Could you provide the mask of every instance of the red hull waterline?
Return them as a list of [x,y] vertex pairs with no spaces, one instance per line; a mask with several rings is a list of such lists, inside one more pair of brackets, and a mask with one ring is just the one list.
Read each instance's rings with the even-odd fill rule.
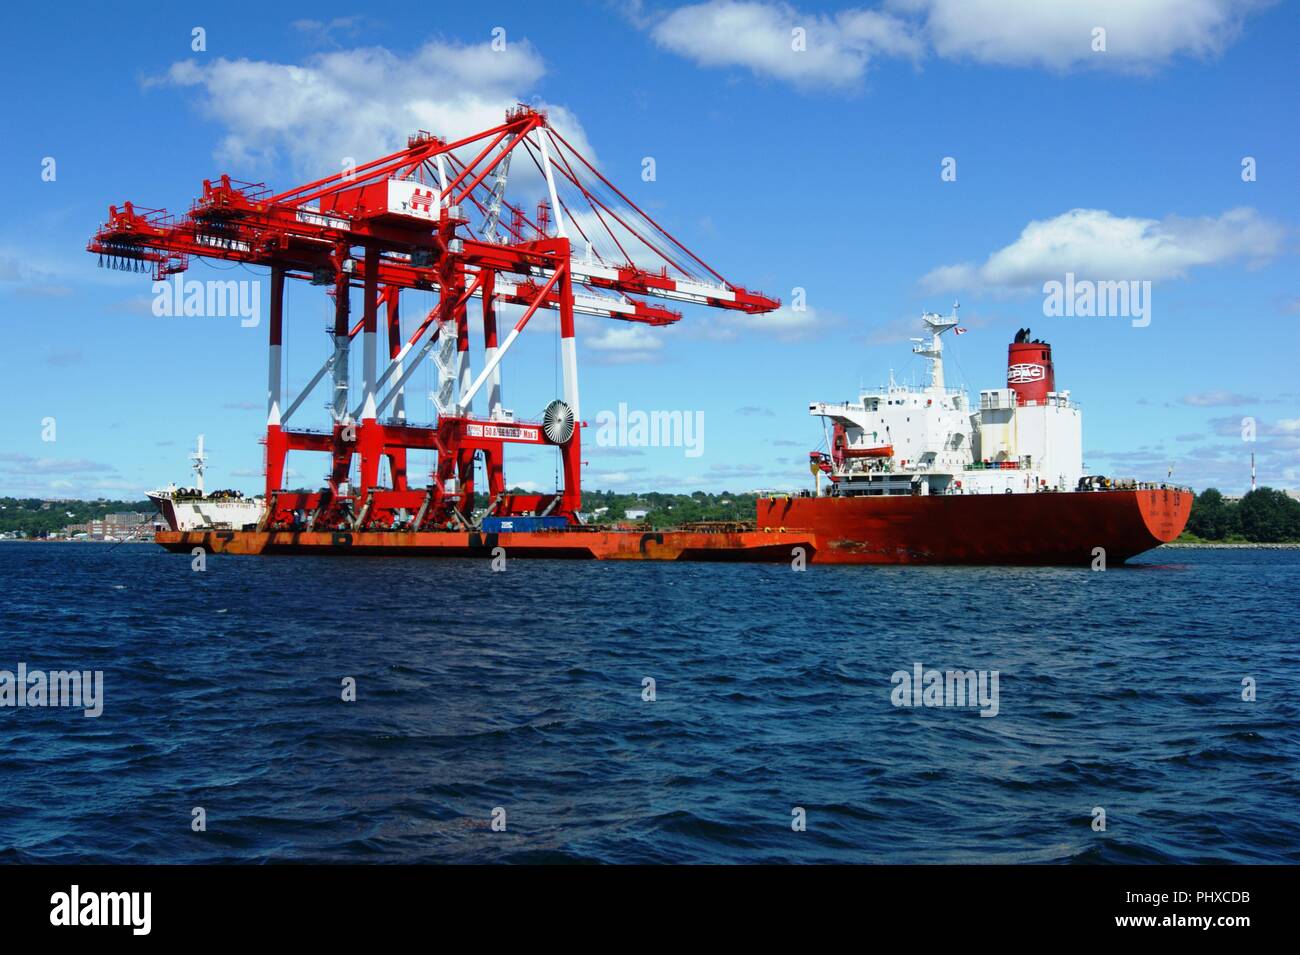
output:
[[1005,495],[802,497],[759,499],[756,530],[666,530],[654,532],[584,529],[489,534],[463,531],[169,531],[156,534],[157,542],[171,551],[189,552],[196,548],[219,554],[333,554],[491,558],[502,547],[507,557],[572,559],[790,562],[802,555],[811,564],[992,564],[1093,566],[1102,548],[1107,565],[1117,564],[1178,537],[1188,518],[1193,497],[1187,490],[1172,488]]

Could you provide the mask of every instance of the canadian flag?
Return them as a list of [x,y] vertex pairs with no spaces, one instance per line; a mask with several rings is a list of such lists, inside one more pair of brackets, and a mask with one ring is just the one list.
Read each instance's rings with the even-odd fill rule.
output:
[[956,335],[960,335],[964,334],[969,330],[963,327],[957,326],[953,328]]

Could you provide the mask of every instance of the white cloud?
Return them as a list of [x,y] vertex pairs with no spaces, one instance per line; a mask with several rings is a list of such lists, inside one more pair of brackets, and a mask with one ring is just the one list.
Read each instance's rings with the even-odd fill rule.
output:
[[[527,40],[519,39],[494,52],[488,42],[469,46],[432,40],[408,56],[375,47],[317,53],[300,65],[245,59],[219,58],[207,65],[191,59],[173,64],[164,76],[146,83],[197,88],[202,93],[201,108],[227,130],[217,151],[218,158],[239,168],[287,159],[301,172],[324,174],[340,169],[346,157],[362,162],[404,147],[408,135],[422,128],[450,140],[496,126],[503,120],[505,110],[526,96],[545,72],[543,60]],[[591,154],[576,118],[562,107],[537,103],[563,135],[590,159]],[[524,171],[532,163],[520,162],[518,168]]]
[[1183,404],[1196,407],[1208,407],[1231,406],[1256,403],[1258,399],[1223,390],[1214,390],[1205,392],[1185,395],[1182,399]]
[[800,310],[796,310],[785,304],[773,312],[754,315],[732,312],[727,313],[725,321],[734,326],[740,331],[765,335],[788,341],[806,337],[810,335],[820,326],[828,323],[824,316],[819,320],[817,309],[806,307]]
[[12,452],[0,453],[0,473],[16,475],[80,474],[101,473],[113,474],[117,470],[111,465],[84,459],[57,459],[45,457],[34,457],[24,453]]
[[1049,279],[1061,280],[1068,271],[1080,279],[1111,280],[1160,280],[1184,276],[1190,268],[1243,259],[1254,265],[1264,262],[1280,251],[1286,230],[1249,208],[1236,208],[1216,217],[1184,218],[1170,215],[1162,220],[1116,216],[1106,210],[1075,209],[1050,219],[1030,221],[1016,241],[992,253],[983,264],[962,263],[939,266],[921,279],[922,290],[929,292],[975,289],[1014,290],[1036,288]]
[[734,340],[742,336],[777,339],[783,341],[791,341],[809,337],[834,322],[809,306],[797,311],[786,304],[772,312],[759,314],[751,314],[735,311],[725,311],[702,318],[691,324],[693,333],[715,340]]
[[590,323],[584,323],[589,330],[581,340],[581,347],[599,353],[599,360],[609,364],[643,363],[657,360],[663,345],[663,329],[658,329],[639,324],[593,318]]
[[[1079,66],[1139,73],[1154,70],[1178,56],[1210,57],[1219,55],[1239,35],[1245,15],[1267,4],[1254,0],[1089,0],[1085,2],[1057,2],[1041,0],[903,0],[895,5],[924,15],[926,36],[938,56],[1000,65],[1041,67],[1061,72]],[[1105,29],[1106,51],[1094,53],[1092,32],[1097,27]]]
[[336,17],[326,21],[310,19],[295,20],[290,26],[319,44],[338,47],[336,35],[341,34],[351,36],[357,34],[363,26],[364,18],[356,15],[342,17]]
[[671,328],[658,328],[636,323],[614,321],[579,315],[579,347],[596,361],[605,364],[646,363],[660,361],[667,334],[680,334],[689,338],[728,341],[744,337],[790,341],[806,338],[832,322],[810,308],[800,311],[784,306],[772,313],[752,315],[735,311],[718,311],[707,314],[689,311],[679,325]]
[[[1149,73],[1180,56],[1206,58],[1219,55],[1238,37],[1248,14],[1271,4],[1272,0],[997,0],[887,0],[880,9],[854,7],[829,15],[807,13],[785,3],[762,0],[712,0],[682,7],[661,18],[646,17],[638,6],[632,22],[648,30],[659,45],[709,67],[740,67],[803,87],[857,87],[873,60],[888,56],[916,61],[927,55],[996,65],[1043,68],[1059,72],[1083,68]],[[806,29],[806,50],[792,48],[792,29]],[[1093,30],[1105,28],[1105,51],[1093,51]]]
[[[740,0],[714,0],[677,9],[651,26],[651,36],[659,45],[708,67],[739,67],[804,86],[846,87],[858,84],[875,55],[916,56],[921,52],[921,45],[906,22],[890,15],[867,9],[852,9],[830,16],[806,14],[785,3],[747,2]],[[794,30],[804,30],[805,49],[796,49]]]
[[[1292,450],[1300,448],[1295,442],[1300,435],[1300,419],[1292,418],[1284,418],[1273,421],[1260,419],[1255,421],[1256,433],[1261,436],[1266,436],[1278,439],[1274,444],[1282,443]],[[1230,438],[1237,442],[1241,442],[1242,418],[1233,416],[1210,419],[1209,424],[1211,433],[1216,436]]]

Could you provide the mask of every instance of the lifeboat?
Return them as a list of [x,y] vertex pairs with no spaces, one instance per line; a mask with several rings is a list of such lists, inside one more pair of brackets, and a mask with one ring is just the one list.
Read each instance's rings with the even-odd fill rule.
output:
[[847,458],[866,458],[873,459],[892,458],[895,450],[891,444],[866,448],[858,448],[846,447],[842,449],[842,455]]
[[835,428],[834,443],[837,458],[862,459],[877,459],[892,458],[894,454],[893,444],[887,444],[870,447],[853,447],[849,445],[843,426],[837,424]]

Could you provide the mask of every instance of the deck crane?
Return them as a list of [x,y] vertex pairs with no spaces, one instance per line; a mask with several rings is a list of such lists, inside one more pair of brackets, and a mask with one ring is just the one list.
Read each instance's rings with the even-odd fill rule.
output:
[[[113,207],[87,246],[108,267],[151,272],[156,282],[186,270],[194,257],[268,267],[270,279],[265,487],[267,506],[260,529],[464,529],[475,522],[474,460],[481,452],[487,477],[486,514],[504,517],[550,514],[578,524],[581,499],[580,414],[574,315],[579,313],[655,326],[678,322],[682,313],[646,298],[759,314],[775,310],[780,302],[728,282],[633,203],[549,123],[545,113],[520,104],[496,127],[451,142],[420,131],[399,151],[284,192],[225,176],[203,182],[202,195],[180,217],[128,203]],[[501,363],[530,319],[542,308],[559,312],[563,392],[535,422],[517,419],[502,406]],[[281,374],[285,280],[289,277],[323,287],[333,299],[332,349],[309,384],[286,404]],[[563,488],[554,494],[510,494],[502,470],[506,443],[556,446],[562,460]],[[419,427],[406,420],[404,393],[414,371],[428,361],[438,370],[437,424]],[[314,451],[331,457],[327,485],[315,493],[282,489],[288,451]],[[328,375],[332,426],[325,432],[290,425],[303,402]],[[531,160],[546,195],[530,218],[523,202],[507,200],[512,157],[515,170]],[[404,339],[401,321],[402,290],[433,291],[438,302]],[[434,451],[437,461],[427,488],[408,484],[407,451]],[[475,375],[471,365],[469,302],[480,302],[484,365]],[[497,309],[502,302],[523,307],[522,317],[500,338]],[[354,392],[348,368],[360,334],[360,389]],[[378,367],[380,310],[386,327],[387,364]],[[486,388],[486,414],[475,414],[473,399]],[[361,318],[352,319],[353,290],[360,292]],[[380,486],[381,462],[387,460],[391,486]],[[348,482],[355,460],[359,481]]]

